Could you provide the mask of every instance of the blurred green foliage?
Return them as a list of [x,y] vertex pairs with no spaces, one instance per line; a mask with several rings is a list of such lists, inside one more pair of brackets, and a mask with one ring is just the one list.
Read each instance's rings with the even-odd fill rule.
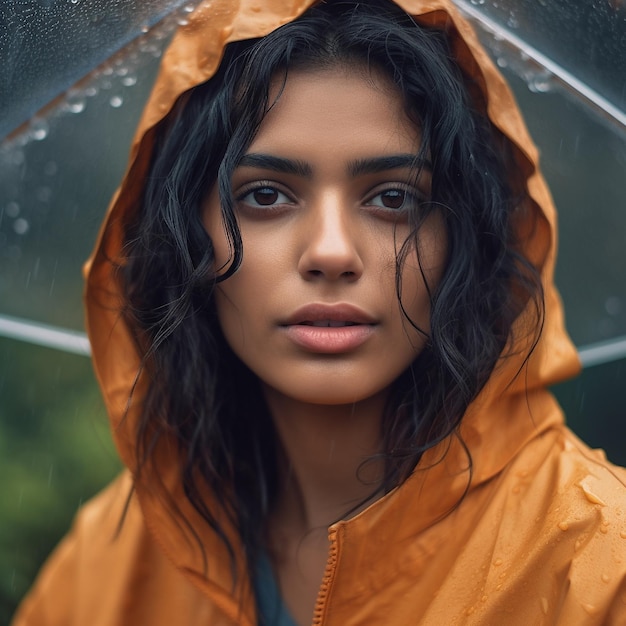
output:
[[74,514],[82,502],[100,489],[119,471],[121,466],[110,437],[106,415],[89,359],[6,339],[0,339],[0,475],[2,479],[2,496],[0,502],[0,624],[7,624],[18,602],[30,586],[42,562],[70,526]]

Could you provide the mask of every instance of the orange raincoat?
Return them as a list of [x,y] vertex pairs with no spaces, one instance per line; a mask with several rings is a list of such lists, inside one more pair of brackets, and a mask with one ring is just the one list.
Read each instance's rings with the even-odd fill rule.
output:
[[[522,374],[510,382],[522,364],[523,353],[503,359],[462,422],[461,433],[474,461],[469,492],[462,498],[469,476],[467,456],[455,436],[428,452],[407,482],[350,520],[329,527],[329,557],[313,620],[326,626],[485,625],[626,625],[626,472],[609,464],[600,451],[591,451],[564,426],[561,410],[545,387],[575,374],[580,369],[576,353],[564,329],[561,304],[553,283],[556,242],[555,210],[537,163],[538,157],[507,86],[449,0],[396,0],[421,23],[448,28],[457,60],[485,93],[490,119],[513,143],[517,167],[525,174],[534,215],[518,226],[526,256],[541,268],[547,312],[542,337]],[[162,441],[152,456],[163,477],[157,485],[148,470],[134,481],[136,412],[133,405],[123,419],[140,360],[129,332],[119,317],[120,301],[109,260],[119,258],[123,219],[137,206],[150,159],[155,127],[183,92],[212,77],[226,42],[262,36],[306,10],[314,0],[205,0],[179,30],[163,60],[161,72],[138,129],[127,174],[111,206],[94,253],[86,267],[87,320],[97,375],[107,404],[118,449],[129,470],[79,511],[74,527],[49,560],[15,618],[14,626],[201,626],[253,626],[256,618],[252,593],[245,579],[234,585],[224,545],[202,521],[181,492],[176,446]],[[522,324],[537,324],[529,310],[515,324],[523,338]],[[204,565],[197,538],[204,544],[209,566]],[[141,395],[141,379],[134,398]]]

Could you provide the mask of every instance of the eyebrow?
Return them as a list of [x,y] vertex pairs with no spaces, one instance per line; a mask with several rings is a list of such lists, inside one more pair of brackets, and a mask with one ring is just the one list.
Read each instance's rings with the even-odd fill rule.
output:
[[312,178],[313,172],[310,165],[302,161],[288,159],[266,154],[258,153],[250,153],[243,156],[239,162],[239,166],[265,169],[283,173],[296,175],[307,178]]
[[348,172],[352,177],[356,177],[360,175],[372,174],[394,169],[413,169],[422,168],[428,170],[432,169],[430,162],[420,158],[414,154],[406,153],[408,154],[398,154],[355,160],[348,165]]
[[[432,166],[429,161],[420,158],[413,153],[388,155],[354,160],[349,163],[347,169],[350,176],[355,177],[362,175],[377,173],[395,169],[409,168],[413,169],[420,168],[430,170]],[[250,153],[243,156],[240,160],[238,166],[265,169],[282,173],[295,175],[310,179],[313,175],[313,169],[309,164],[303,161],[284,158],[262,153]]]

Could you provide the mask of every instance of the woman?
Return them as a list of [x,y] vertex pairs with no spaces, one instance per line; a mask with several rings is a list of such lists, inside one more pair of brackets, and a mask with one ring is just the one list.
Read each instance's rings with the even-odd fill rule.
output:
[[511,96],[469,29],[446,0],[343,2],[268,3],[203,2],[173,42],[139,128],[128,172],[112,205],[87,272],[88,321],[97,372],[108,405],[119,452],[130,470],[80,512],[74,530],[57,550],[16,618],[16,624],[525,624],[617,624],[626,621],[626,538],[624,473],[573,437],[546,386],[577,372],[577,358],[563,327],[559,300],[552,282],[555,246],[554,211],[532,147]]

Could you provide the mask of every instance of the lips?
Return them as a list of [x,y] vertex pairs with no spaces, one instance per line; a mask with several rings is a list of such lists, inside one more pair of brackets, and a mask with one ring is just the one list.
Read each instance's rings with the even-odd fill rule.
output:
[[375,318],[363,310],[356,306],[346,303],[330,304],[316,303],[312,303],[299,308],[288,317],[281,325],[285,326],[298,325],[303,325],[319,327],[341,327],[357,325],[375,325],[377,322]]
[[361,309],[352,305],[343,303],[334,305],[318,304],[309,304],[295,311],[281,326],[285,328],[287,337],[299,348],[307,352],[322,354],[339,354],[352,352],[361,346],[374,334],[377,322],[373,317]]
[[347,321],[321,320],[317,321],[308,321],[300,322],[301,325],[307,325],[317,327],[334,327],[332,328],[357,325],[357,322]]

